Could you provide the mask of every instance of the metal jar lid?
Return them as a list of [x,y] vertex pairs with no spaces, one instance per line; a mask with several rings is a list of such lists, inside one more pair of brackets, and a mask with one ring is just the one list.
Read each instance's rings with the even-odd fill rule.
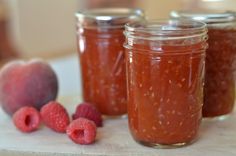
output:
[[235,22],[236,20],[236,13],[234,12],[218,12],[200,11],[172,11],[170,14],[170,15],[172,18],[176,18],[189,19],[196,20],[204,22],[208,24],[213,24],[224,23]]
[[81,12],[77,12],[75,15],[77,18],[79,27],[80,26],[92,28],[100,27],[101,28],[119,28],[124,27],[125,24],[131,21],[133,21],[140,20],[144,18],[144,13],[141,9],[121,8],[101,8],[97,9],[93,9]]

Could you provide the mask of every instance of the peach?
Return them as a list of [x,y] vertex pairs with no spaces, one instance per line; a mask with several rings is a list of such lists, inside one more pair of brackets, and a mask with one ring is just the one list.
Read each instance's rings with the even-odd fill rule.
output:
[[20,108],[24,106],[32,106],[39,110],[42,106],[51,101],[56,99],[58,91],[58,82],[57,77],[55,73],[48,63],[42,60],[37,59],[33,59],[28,62],[20,61],[12,61],[3,66],[0,72],[0,103],[4,111],[10,115],[11,115],[15,112]]

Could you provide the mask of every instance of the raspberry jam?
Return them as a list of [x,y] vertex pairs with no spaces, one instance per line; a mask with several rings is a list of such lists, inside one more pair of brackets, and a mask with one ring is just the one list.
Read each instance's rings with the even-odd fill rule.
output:
[[206,69],[204,93],[203,117],[217,117],[222,120],[225,116],[233,111],[235,99],[235,78],[234,74],[236,67],[235,61],[236,53],[236,19],[235,14],[230,12],[220,13],[213,13],[207,12],[203,13],[191,12],[176,12],[172,12],[172,17],[185,18],[189,18],[202,21],[207,23],[208,28],[208,32],[209,40],[208,38],[209,47],[206,51]]
[[156,22],[150,22],[134,23],[126,25],[125,36],[126,34],[126,40],[125,44],[126,50],[127,80],[128,90],[128,111],[129,127],[133,137],[136,141],[147,146],[162,147],[169,147],[182,146],[190,143],[196,139],[201,119],[203,100],[203,83],[205,59],[205,50],[207,46],[206,41],[206,27],[204,23],[189,21],[158,21]]
[[82,85],[83,95],[84,101],[94,104],[99,110],[103,115],[116,116],[126,114],[127,110],[127,102],[126,81],[125,68],[124,49],[123,45],[125,38],[123,34],[124,28],[124,24],[128,22],[133,21],[140,20],[143,15],[142,11],[122,8],[111,8],[109,9],[97,9],[91,10],[76,14],[78,20],[77,35],[78,47],[81,69],[82,81]]

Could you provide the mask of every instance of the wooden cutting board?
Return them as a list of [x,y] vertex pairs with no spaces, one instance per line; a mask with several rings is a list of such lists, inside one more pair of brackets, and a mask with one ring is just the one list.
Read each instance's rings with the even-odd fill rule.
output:
[[[16,130],[9,117],[0,109],[0,156],[17,156],[21,155],[28,156],[67,156],[74,155],[78,156],[82,155],[89,156],[131,156],[135,155],[154,156],[198,156],[202,155],[209,156],[236,156],[236,114],[234,113],[224,121],[210,121],[204,120],[201,127],[200,132],[199,140],[190,146],[176,149],[154,149],[137,144],[132,138],[129,132],[126,118],[106,119],[105,122],[104,127],[98,129],[97,138],[95,143],[91,145],[79,145],[75,144],[64,134],[56,133],[45,127],[43,127],[39,130],[30,134],[24,134]],[[71,115],[72,110],[74,109],[80,98],[72,96],[74,97],[62,97],[58,100],[65,104]]]

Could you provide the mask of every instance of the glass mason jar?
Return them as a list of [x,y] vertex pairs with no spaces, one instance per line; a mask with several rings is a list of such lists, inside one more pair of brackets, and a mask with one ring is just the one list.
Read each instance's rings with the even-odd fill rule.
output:
[[83,12],[79,12],[76,14],[77,20],[77,38],[78,50],[80,61],[82,79],[82,83],[83,97],[84,101],[89,102],[95,105],[100,111],[104,115],[114,116],[126,114],[127,110],[127,102],[126,83],[125,68],[124,49],[123,45],[125,38],[123,34],[124,28],[125,23],[142,19],[144,15],[142,11],[138,9],[118,8],[104,8],[98,9],[88,10]]
[[235,14],[230,12],[220,13],[204,13],[190,12],[173,11],[171,14],[172,17],[180,19],[191,19],[201,21],[207,23],[209,40],[208,41],[209,47],[206,51],[206,72],[205,76],[204,97],[203,113],[203,117],[216,117],[220,119],[224,119],[227,115],[233,111],[235,100],[235,78],[234,74],[236,67],[235,61],[236,51],[236,18]]
[[134,139],[141,144],[154,147],[176,147],[185,145],[190,143],[196,138],[202,116],[203,94],[203,85],[205,58],[205,50],[207,47],[206,38],[207,40],[207,29],[204,23],[193,21],[186,21],[168,20],[166,21],[152,21],[129,23],[125,28],[125,32],[126,40],[124,45],[126,49],[126,62],[128,94],[128,112],[129,128]]

